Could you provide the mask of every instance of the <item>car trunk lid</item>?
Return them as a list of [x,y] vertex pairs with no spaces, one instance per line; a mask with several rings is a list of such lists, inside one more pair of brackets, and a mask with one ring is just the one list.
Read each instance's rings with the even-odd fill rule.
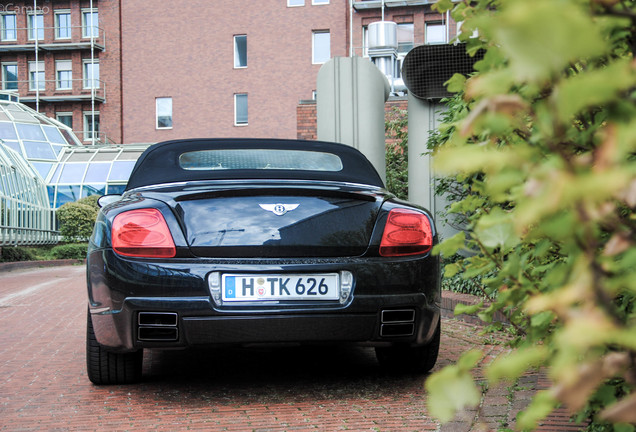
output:
[[310,257],[355,256],[362,255],[368,247],[375,221],[384,198],[382,194],[363,188],[289,186],[276,188],[262,186],[253,188],[226,188],[179,195],[173,203],[176,214],[180,217],[188,245],[193,254],[200,257]]

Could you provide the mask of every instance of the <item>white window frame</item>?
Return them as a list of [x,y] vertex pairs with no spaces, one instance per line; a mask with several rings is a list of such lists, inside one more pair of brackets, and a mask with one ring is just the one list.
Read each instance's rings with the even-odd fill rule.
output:
[[[39,61],[37,62],[33,61],[29,61],[28,64],[29,89],[29,91],[36,91],[38,90],[35,85],[36,81],[33,74],[36,73],[40,73],[43,75],[43,79],[38,81],[39,87],[40,92],[46,89],[46,82],[45,78],[46,74],[45,67],[45,61]],[[33,70],[35,66],[36,70]]]
[[[55,113],[56,117],[56,120],[65,125],[67,125],[60,120],[60,117],[71,117],[71,123],[73,123],[73,112],[57,112]],[[71,124],[71,128],[72,130],[72,126]]]
[[15,66],[16,68],[16,79],[15,83],[18,87],[19,89],[19,83],[17,79],[18,75],[18,63],[16,62],[2,62],[1,66],[2,70],[1,72],[2,74],[2,89],[5,90],[19,90],[17,89],[8,89],[7,86],[6,67],[9,66]]
[[[0,14],[1,19],[0,20],[0,40],[5,41],[17,41],[17,18],[16,14],[10,13],[6,14]],[[12,16],[14,21],[14,28],[9,30],[13,35],[12,39],[5,36],[7,35],[7,30],[5,27],[5,21],[4,19],[8,16]]]
[[305,0],[299,0],[302,2],[299,4],[290,4],[292,0],[287,0],[287,7],[301,7],[305,6]]
[[83,141],[88,142],[99,141],[100,131],[100,111],[94,111],[94,118],[99,119],[97,123],[98,127],[95,130],[97,137],[93,140],[90,135],[92,131],[89,127],[89,122],[93,117],[93,111],[83,111]]
[[65,29],[68,28],[69,36],[60,36],[60,29],[62,28],[59,24],[59,17],[62,15],[68,15],[71,19],[71,11],[65,9],[63,10],[54,10],[54,16],[55,38],[57,40],[67,40],[72,38],[72,26],[69,22],[69,27],[64,27]]
[[[173,97],[155,97],[155,125],[157,130],[168,130],[173,128]],[[166,100],[170,100],[170,126],[159,126],[159,119],[160,115],[159,108],[159,104],[160,100],[162,101]]]
[[89,8],[83,9],[81,10],[82,28],[82,38],[87,39],[91,38],[91,33],[88,31],[89,27],[87,23],[86,14],[95,13],[97,14],[97,23],[93,23],[91,27],[95,28],[94,32],[96,32],[92,38],[99,38],[99,32],[100,34],[99,25],[99,14],[98,9],[94,7],[92,10]]
[[[73,81],[72,60],[70,59],[63,60],[55,60],[55,72],[56,90],[72,90],[73,85]],[[63,72],[61,71],[66,71],[70,72],[70,78],[64,80],[60,79],[59,72]],[[61,86],[59,83],[67,81],[70,83],[70,86],[66,87]],[[66,65],[70,65],[70,68],[66,68],[62,69],[59,68],[60,65]]]
[[[425,44],[429,45],[434,44],[443,44],[448,42],[446,37],[447,33],[447,23],[440,21],[425,22]],[[429,39],[429,28],[434,26],[443,28],[443,37],[442,41],[435,41],[431,42]]]
[[[398,56],[405,56],[415,45],[415,26],[413,22],[404,22],[406,23],[401,23],[397,24],[397,29],[398,38],[397,36],[398,48]],[[412,31],[411,33],[412,37],[408,44],[410,47],[409,51],[400,51],[400,42],[399,38],[400,30],[400,26],[405,27],[403,26],[408,26],[406,25],[412,26]],[[402,43],[402,46],[404,46],[404,43]]]
[[[234,35],[233,39],[234,51],[234,68],[237,69],[243,69],[247,68],[248,63],[247,50],[247,35],[245,34],[241,34],[237,35]],[[238,54],[238,51],[237,38],[245,38],[245,65],[240,65],[240,58]]]
[[330,0],[312,0],[312,5],[328,5],[330,2]]
[[[248,93],[234,93],[234,126],[241,127],[248,126],[249,122],[249,106]],[[238,100],[239,96],[244,96],[246,103],[246,122],[238,122]]]
[[364,25],[366,26],[362,26],[362,57],[368,58],[369,57],[368,52],[368,42],[369,44],[368,37],[368,25]]
[[[331,59],[331,39],[330,30],[312,30],[312,64],[323,64]],[[325,61],[320,61],[323,59],[316,59],[316,34],[325,34],[329,35],[329,56]]]
[[95,58],[93,62],[91,59],[83,59],[82,66],[82,83],[83,89],[93,89],[91,88],[100,89],[100,74],[98,70],[98,75],[96,78],[93,76],[89,78],[88,75],[88,71],[87,66],[90,64],[95,64],[99,66],[99,60]]
[[[38,37],[38,41],[44,40],[44,17],[43,13],[39,12],[31,12],[27,14],[27,30],[28,40],[33,41]],[[37,32],[35,35],[35,28],[32,24],[32,19],[35,17],[42,17],[42,25],[41,29],[38,25]],[[42,36],[40,39],[40,31]]]

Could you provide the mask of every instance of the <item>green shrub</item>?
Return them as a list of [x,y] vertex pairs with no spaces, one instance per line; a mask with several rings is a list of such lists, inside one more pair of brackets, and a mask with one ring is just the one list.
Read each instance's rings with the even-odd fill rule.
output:
[[35,259],[35,256],[28,250],[20,247],[6,246],[1,248],[0,258],[0,262],[30,261]]
[[93,208],[97,213],[99,210],[99,206],[97,202],[101,195],[89,195],[91,196],[84,197],[76,201],[76,203],[81,204],[87,205]]
[[85,259],[87,251],[87,243],[81,243],[79,244],[64,244],[56,246],[51,250],[51,254],[54,259]]
[[78,202],[71,202],[63,205],[57,210],[56,214],[60,225],[59,229],[64,241],[70,242],[89,239],[98,213],[97,209],[89,205]]
[[385,156],[386,164],[386,182],[387,190],[396,195],[399,199],[408,199],[408,132],[407,127],[408,119],[406,110],[394,109],[389,114],[385,123],[385,127],[387,140]]

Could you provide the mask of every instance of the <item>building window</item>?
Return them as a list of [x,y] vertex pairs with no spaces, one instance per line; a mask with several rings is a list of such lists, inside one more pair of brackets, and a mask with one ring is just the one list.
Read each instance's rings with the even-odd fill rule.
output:
[[329,60],[331,56],[330,49],[330,32],[327,30],[323,30],[319,31],[313,31],[312,38],[312,64],[320,64],[325,63]]
[[71,39],[71,15],[70,11],[55,11],[55,35],[56,39]]
[[89,10],[82,10],[82,37],[86,38],[95,37],[99,37],[98,18],[98,13],[97,9]]
[[234,37],[234,68],[247,68],[247,35],[238,35]]
[[56,88],[59,90],[67,90],[72,88],[72,60],[59,60],[55,62],[56,66]]
[[39,62],[29,62],[29,90],[33,91],[38,90],[45,90],[45,63],[41,61]]
[[241,126],[248,124],[248,94],[234,94],[235,104],[235,126]]
[[1,39],[4,41],[13,41],[17,40],[16,18],[16,14],[6,14],[1,16]]
[[290,7],[304,6],[305,5],[305,1],[303,0],[287,0],[287,6]]
[[3,90],[18,90],[18,68],[17,63],[2,63],[2,70]]
[[426,23],[426,44],[437,44],[446,43],[446,25],[443,23]]
[[[88,112],[84,112],[84,128],[83,133],[84,137],[84,141],[95,141],[99,140],[99,133],[100,123],[99,112],[94,112],[94,116],[90,111]],[[92,122],[94,118],[94,123]]]
[[161,97],[156,99],[156,129],[171,129],[173,124],[172,121],[172,97]]
[[73,128],[73,114],[70,112],[60,112],[56,113],[56,118],[57,120],[71,129]]
[[397,33],[398,51],[398,55],[406,55],[414,46],[414,23],[402,23],[397,25]]
[[43,18],[44,18],[42,14],[28,14],[28,36],[29,40],[35,40],[37,35],[38,40],[44,40],[44,22]]
[[329,4],[329,0],[312,0],[312,4],[315,5],[320,5]]
[[100,88],[100,83],[99,78],[100,74],[99,69],[99,64],[98,60],[94,60],[92,63],[91,60],[84,60],[83,66],[84,78],[84,88],[87,89],[96,88]]

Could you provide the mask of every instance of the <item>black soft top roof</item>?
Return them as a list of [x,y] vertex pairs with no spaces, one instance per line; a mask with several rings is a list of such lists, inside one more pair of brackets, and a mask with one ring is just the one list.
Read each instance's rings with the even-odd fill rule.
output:
[[[168,141],[155,144],[146,149],[137,161],[129,178],[126,190],[156,184],[204,180],[241,179],[292,179],[326,181],[339,181],[372,185],[373,186],[384,187],[382,180],[375,169],[365,156],[355,148],[342,144],[318,141],[271,139],[226,139],[189,139]],[[299,150],[336,154],[342,162],[342,171],[324,171],[272,169],[212,170],[196,170],[182,169],[178,159],[183,153],[205,150],[224,150],[248,149]]]

